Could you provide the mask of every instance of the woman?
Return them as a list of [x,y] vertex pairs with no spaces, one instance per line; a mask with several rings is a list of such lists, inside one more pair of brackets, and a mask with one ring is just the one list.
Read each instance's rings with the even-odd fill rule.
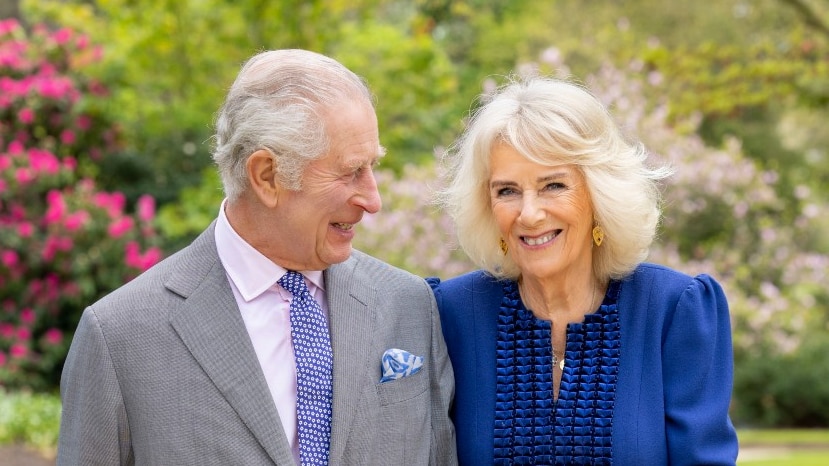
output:
[[626,142],[606,109],[591,94],[574,84],[544,77],[507,84],[476,112],[463,136],[450,153],[449,183],[441,199],[455,221],[461,246],[481,270],[445,281],[430,278],[441,313],[442,324],[457,382],[453,413],[461,465],[514,464],[605,464],[628,465],[736,464],[737,438],[728,414],[732,383],[732,353],[728,304],[720,286],[708,275],[691,277],[665,267],[644,263],[660,216],[657,181],[670,173],[667,169],[648,169],[643,147]]

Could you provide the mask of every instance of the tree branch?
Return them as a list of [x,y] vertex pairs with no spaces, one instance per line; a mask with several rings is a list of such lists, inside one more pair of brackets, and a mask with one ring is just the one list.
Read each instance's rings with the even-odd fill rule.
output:
[[779,0],[783,3],[792,7],[803,20],[806,25],[816,30],[820,33],[829,38],[829,26],[804,0]]

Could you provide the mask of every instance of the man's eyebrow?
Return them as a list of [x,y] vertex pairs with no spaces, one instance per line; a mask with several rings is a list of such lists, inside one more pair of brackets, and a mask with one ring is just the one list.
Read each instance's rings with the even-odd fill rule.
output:
[[352,170],[367,166],[376,167],[379,163],[381,158],[385,156],[386,152],[385,148],[381,146],[379,149],[378,153],[375,157],[368,161],[358,160],[352,160],[345,163],[345,167]]

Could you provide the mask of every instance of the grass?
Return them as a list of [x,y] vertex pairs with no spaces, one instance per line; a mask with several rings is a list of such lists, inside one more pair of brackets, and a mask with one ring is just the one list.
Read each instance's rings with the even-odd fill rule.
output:
[[785,449],[778,451],[770,450],[758,456],[753,456],[748,459],[742,459],[738,458],[737,465],[755,466],[826,466],[829,462],[829,449],[821,451],[794,451]]
[[740,455],[738,459],[738,465],[745,466],[764,466],[768,465],[783,466],[822,466],[829,465],[829,429],[742,429],[737,432],[740,440]]
[[767,445],[790,446],[822,446],[829,449],[829,430],[825,429],[790,429],[780,430],[758,429],[742,429],[738,431],[741,445]]
[[57,445],[60,417],[60,400],[57,395],[37,394],[26,392],[7,392],[0,387],[0,445],[13,444],[22,444],[34,449],[47,456],[53,456]]

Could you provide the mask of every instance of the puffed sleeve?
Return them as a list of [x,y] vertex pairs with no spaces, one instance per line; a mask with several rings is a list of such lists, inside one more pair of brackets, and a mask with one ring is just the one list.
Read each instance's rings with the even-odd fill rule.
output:
[[695,277],[682,293],[672,315],[666,323],[663,339],[663,359],[667,437],[670,465],[735,465],[738,447],[736,433],[728,415],[733,383],[733,361],[731,327],[727,300],[720,285],[711,277],[703,274]]
[[119,384],[101,324],[92,309],[87,309],[84,313],[74,336],[61,377],[61,390],[62,410],[57,457],[57,465],[101,465],[134,464],[129,437],[129,430]]

